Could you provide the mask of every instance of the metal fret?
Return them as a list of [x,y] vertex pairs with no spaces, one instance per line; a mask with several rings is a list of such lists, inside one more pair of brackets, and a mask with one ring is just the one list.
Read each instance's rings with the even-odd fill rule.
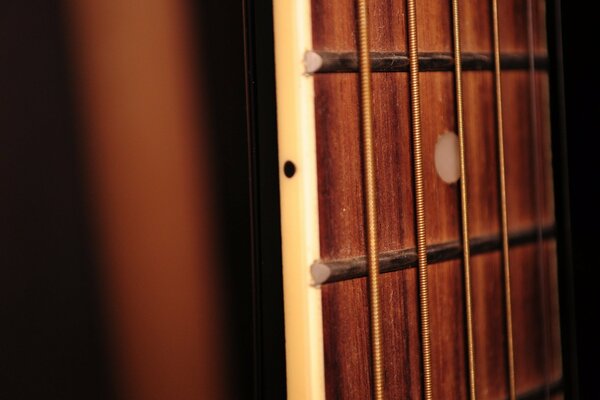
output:
[[[358,58],[356,53],[351,52],[308,51],[306,55],[306,73],[345,73],[358,72]],[[370,56],[372,72],[409,72],[409,58],[407,52],[371,52]],[[455,70],[454,53],[433,53],[423,52],[418,54],[420,72],[450,72]],[[484,53],[462,53],[462,71],[494,70],[494,60],[492,54]],[[501,70],[528,70],[530,66],[530,56],[525,53],[507,53],[501,55]],[[535,69],[546,70],[548,66],[548,59],[546,55],[539,54],[534,56]]]
[[[365,257],[355,257],[357,258],[322,261],[318,261],[313,264],[313,284],[325,284],[363,277],[367,276],[367,266]],[[397,251],[381,253],[379,257],[380,267],[380,273],[387,273],[416,267],[417,263],[417,256],[415,247]],[[446,261],[459,259],[463,253],[461,241],[457,240],[427,246],[427,259],[429,264],[434,264]],[[501,249],[502,243],[499,235],[473,237],[469,240],[471,255],[490,253]],[[509,235],[509,244],[511,248],[535,243],[538,239],[538,227],[529,230],[514,232]],[[544,240],[551,240],[555,238],[555,228],[553,224],[542,228],[542,236]]]

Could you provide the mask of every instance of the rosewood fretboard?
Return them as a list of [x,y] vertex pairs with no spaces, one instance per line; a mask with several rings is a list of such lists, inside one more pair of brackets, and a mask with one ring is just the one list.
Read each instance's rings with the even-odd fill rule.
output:
[[[549,101],[544,0],[533,1],[534,50],[529,46],[527,1],[518,0],[500,1],[500,44],[502,53],[508,221],[512,237],[510,254],[517,393],[520,398],[561,398],[562,380],[554,227],[554,215],[550,144]],[[358,97],[358,76],[356,72],[356,17],[354,1],[312,0],[313,50],[323,56],[324,64],[314,77],[316,121],[321,262],[331,268],[332,275],[322,287],[326,390],[328,399],[365,399],[371,396],[368,301],[364,262],[361,258],[365,254]],[[415,227],[410,114],[406,50],[406,3],[402,0],[374,0],[370,2],[371,45],[373,53],[373,94],[380,250],[383,255],[381,280],[386,398],[421,398],[422,385],[416,272],[414,268]],[[417,1],[422,103],[426,222],[430,257],[438,257],[429,272],[434,398],[467,398],[467,377],[464,291],[460,253],[460,223],[458,186],[444,183],[437,175],[432,158],[438,135],[456,130],[450,2]],[[488,1],[461,0],[464,106],[470,229],[472,244],[472,278],[478,399],[505,399],[508,390],[500,244],[498,174],[492,66],[491,9]]]

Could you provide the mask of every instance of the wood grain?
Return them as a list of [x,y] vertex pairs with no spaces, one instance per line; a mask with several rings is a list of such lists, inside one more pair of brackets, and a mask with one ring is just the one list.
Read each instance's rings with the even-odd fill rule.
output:
[[[315,94],[321,259],[330,260],[365,255],[357,78],[356,73],[315,75]],[[502,76],[505,130],[507,197],[510,230],[523,230],[554,223],[552,186],[547,71],[506,71]],[[511,249],[516,378],[518,393],[546,387],[561,378],[555,247],[552,239]],[[414,248],[415,236],[412,159],[407,73],[373,73],[373,95],[380,252]],[[366,278],[361,278],[324,285],[322,289],[327,398],[360,399],[370,398],[370,358]],[[470,229],[471,236],[499,235],[499,204],[493,74],[488,71],[471,71],[463,74]],[[423,146],[427,240],[429,244],[459,240],[459,199],[456,185],[448,185],[438,178],[432,158],[438,136],[447,131],[456,131],[454,77],[450,71],[421,73]],[[421,398],[421,365],[416,270],[401,270],[380,276],[384,323],[385,392],[388,398]],[[462,262],[457,260],[441,263],[430,269],[430,298],[434,398],[466,398],[466,358]],[[478,399],[497,399],[507,395],[506,348],[501,253],[493,252],[472,257],[475,345]],[[355,51],[355,4],[351,1],[312,0],[314,50],[319,51]],[[369,3],[372,51],[406,51],[405,1],[401,0],[374,0]],[[418,1],[419,52],[447,52],[452,50],[449,2]],[[490,4],[477,0],[461,0],[463,51],[491,52]],[[528,52],[526,1],[513,0],[500,3],[501,51]],[[545,54],[543,1],[535,1],[535,52]]]

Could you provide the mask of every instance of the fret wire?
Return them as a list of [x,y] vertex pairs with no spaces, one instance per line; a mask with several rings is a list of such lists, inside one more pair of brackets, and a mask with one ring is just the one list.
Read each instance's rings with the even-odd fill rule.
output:
[[[320,63],[312,65],[306,70],[307,74],[349,73],[358,71],[358,58],[355,52],[315,51],[310,51],[306,53],[319,59]],[[408,56],[406,52],[370,52],[371,72],[409,72]],[[454,71],[454,62],[453,53],[439,52],[419,52],[419,69],[421,73]],[[493,54],[484,53],[462,52],[462,71],[483,71],[488,70],[493,71]],[[525,53],[503,53],[501,59],[501,70],[529,70],[529,55]],[[540,53],[535,56],[535,68],[541,70],[548,70],[548,57]]]
[[[368,276],[368,268],[365,256],[342,259],[336,259],[315,261],[311,267],[311,271],[315,284],[326,284]],[[386,252],[379,255],[380,274],[404,270],[418,267],[418,258],[416,248],[409,248],[400,250]],[[463,259],[462,244],[460,240],[427,245],[427,252],[429,269],[434,265],[446,261]],[[470,255],[483,254],[494,252],[502,249],[501,237],[494,235],[470,237]],[[536,227],[535,229],[512,232],[509,236],[509,243],[512,248],[527,245],[536,242],[538,233]],[[553,240],[555,236],[555,225],[547,225],[542,228],[542,240]]]
[[509,383],[509,399],[514,400],[516,396],[514,361],[513,329],[512,324],[512,309],[509,252],[506,189],[503,124],[502,105],[501,73],[500,68],[499,26],[498,7],[498,0],[492,0],[493,49],[494,51],[494,69],[495,91],[498,157],[499,175],[499,185],[501,201],[501,217],[502,249],[506,324],[507,346],[508,377]]
[[460,174],[461,221],[462,229],[463,255],[464,271],[465,301],[467,332],[467,343],[469,386],[470,400],[476,400],[476,393],[475,376],[476,376],[474,352],[473,317],[471,287],[470,260],[470,249],[468,223],[468,210],[467,179],[465,155],[464,123],[463,116],[462,73],[462,58],[460,40],[460,20],[458,0],[452,0],[453,42],[454,42],[455,74],[456,108],[457,127],[459,140]]
[[532,137],[534,168],[535,205],[536,231],[536,256],[539,272],[539,277],[542,301],[541,302],[541,312],[543,327],[544,327],[542,335],[543,359],[544,394],[546,399],[550,399],[550,393],[548,384],[549,380],[548,339],[548,332],[547,300],[546,279],[544,257],[544,247],[542,231],[542,226],[543,222],[542,218],[541,209],[543,205],[543,198],[540,186],[544,188],[544,181],[539,151],[540,149],[539,130],[537,108],[537,96],[535,70],[535,49],[534,26],[533,0],[527,0],[527,26],[529,67],[530,121],[530,128]]
[[417,30],[416,0],[407,0],[408,28],[409,69],[413,146],[414,176],[417,240],[419,291],[422,352],[424,399],[429,400],[433,399],[432,390],[431,352],[428,281],[427,258],[424,194],[424,184],[422,152],[419,68]]
[[384,385],[383,374],[382,330],[379,279],[378,243],[377,234],[376,188],[374,158],[372,122],[372,97],[368,23],[367,0],[358,0],[358,22],[359,70],[361,105],[361,116],[363,140],[365,209],[366,213],[367,259],[369,274],[369,296],[371,335],[372,365],[373,371],[373,395],[376,400],[384,400],[383,389]]

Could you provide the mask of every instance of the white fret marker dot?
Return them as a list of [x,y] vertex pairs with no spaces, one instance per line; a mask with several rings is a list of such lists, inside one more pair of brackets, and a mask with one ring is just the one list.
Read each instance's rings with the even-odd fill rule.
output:
[[441,179],[448,184],[456,183],[460,177],[459,150],[459,140],[457,135],[452,132],[446,132],[439,136],[436,144],[434,158],[436,171]]

